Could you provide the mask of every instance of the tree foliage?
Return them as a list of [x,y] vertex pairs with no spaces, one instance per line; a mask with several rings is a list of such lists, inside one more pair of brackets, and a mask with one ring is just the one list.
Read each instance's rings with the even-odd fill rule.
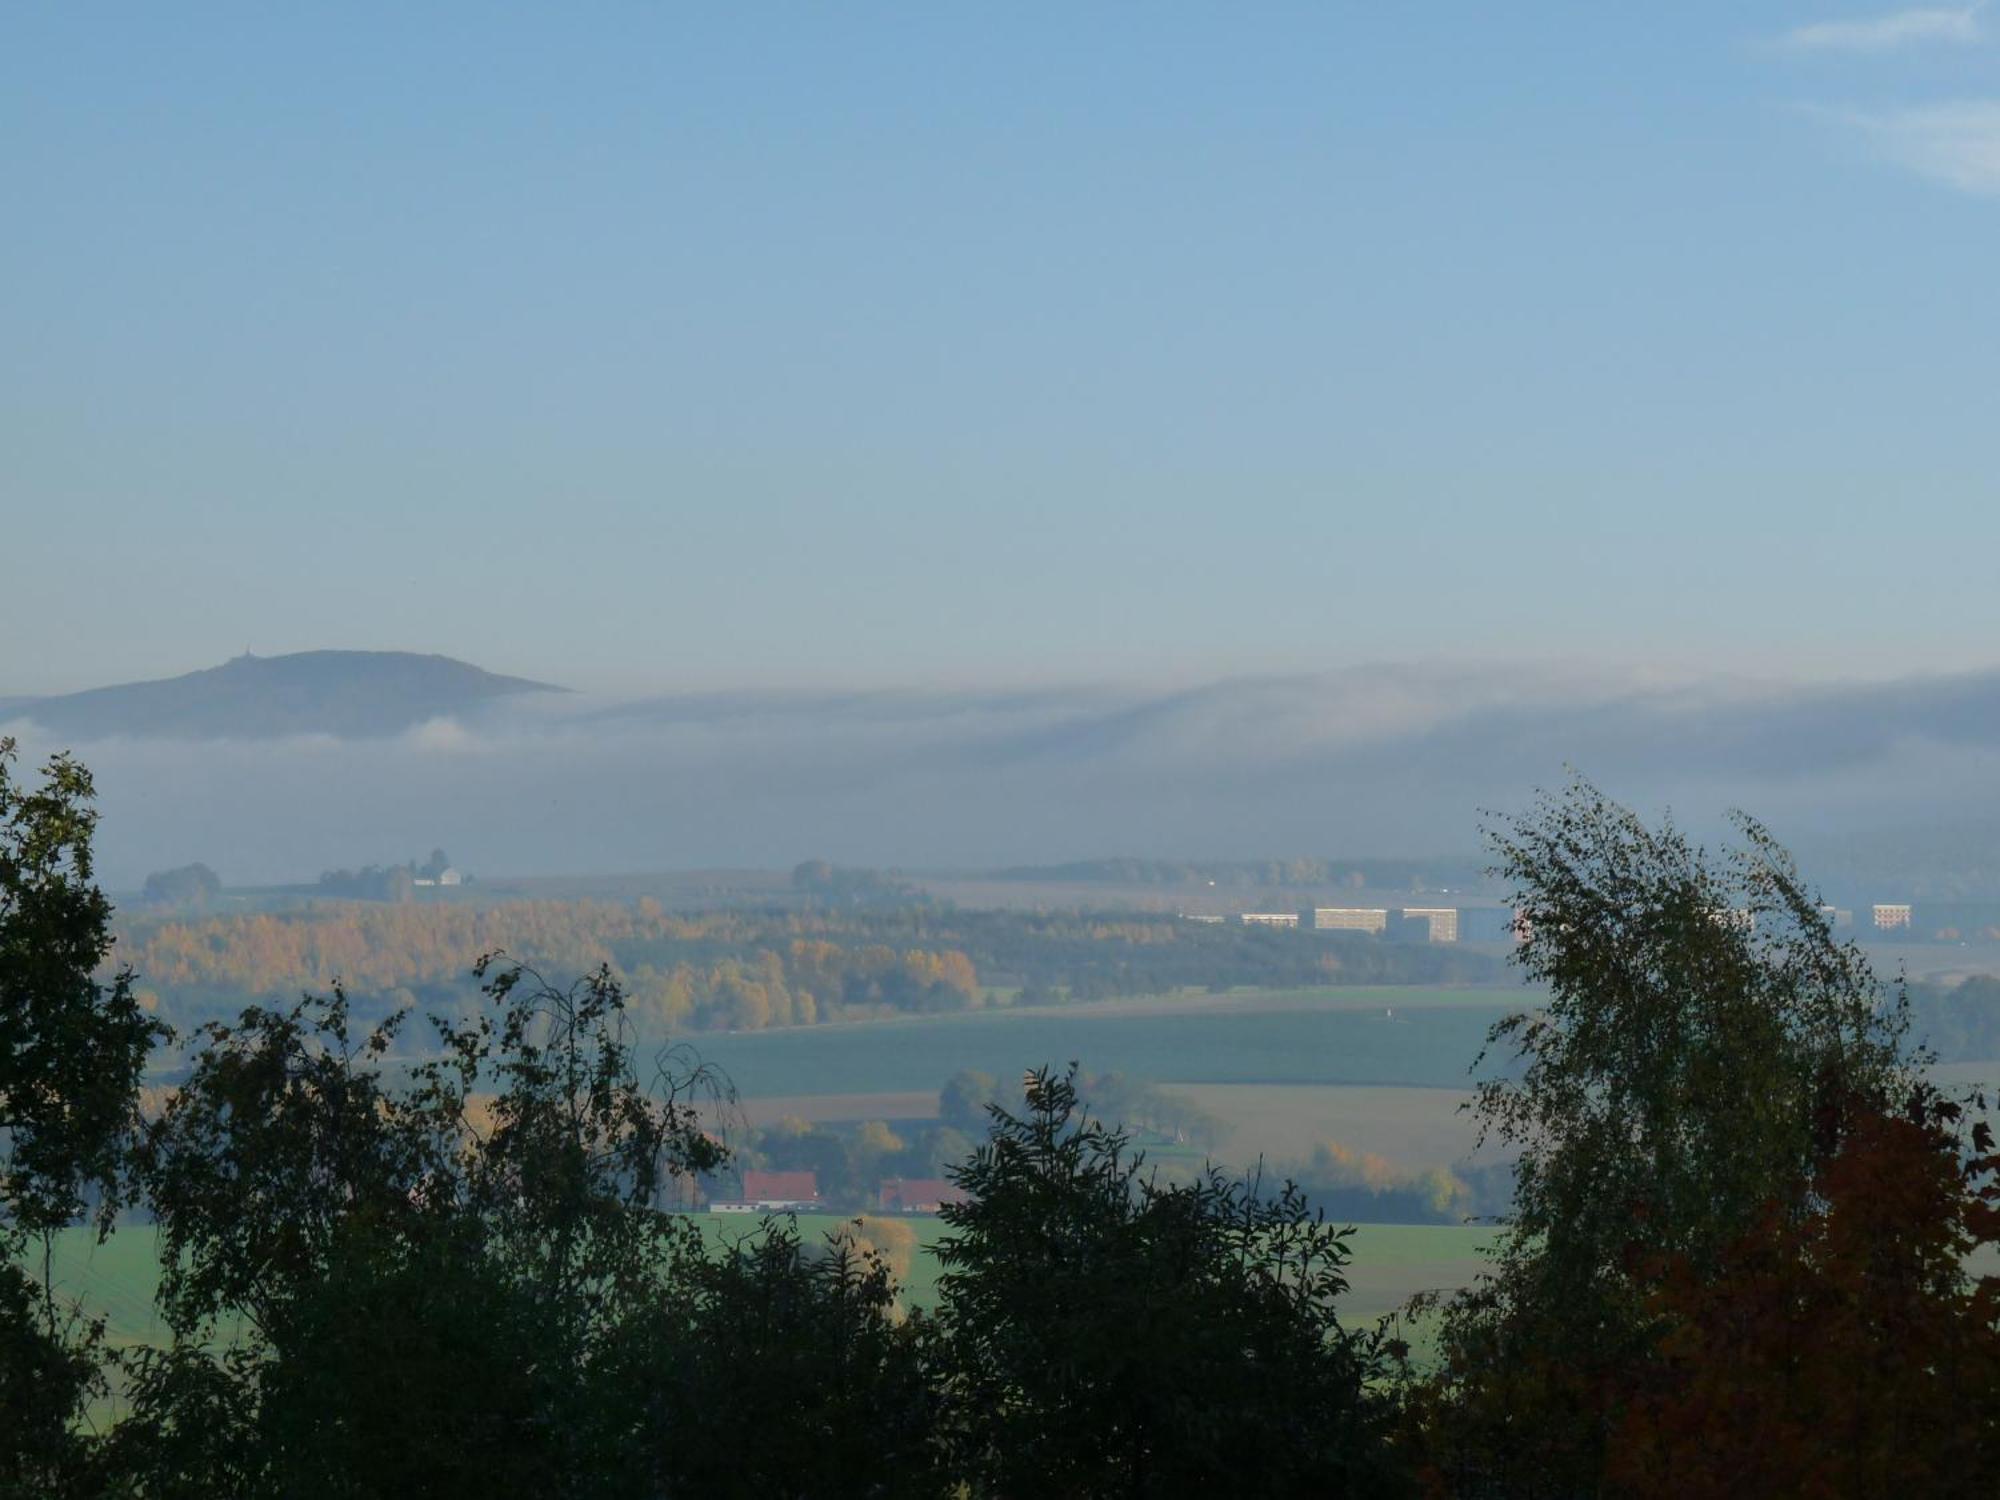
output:
[[999,1085],[992,1075],[976,1069],[962,1069],[948,1079],[939,1093],[939,1117],[949,1127],[967,1132],[983,1130],[987,1122],[989,1109],[999,1098]]
[[125,1151],[136,1117],[138,1086],[147,1053],[161,1031],[134,997],[129,969],[101,982],[97,975],[111,949],[111,904],[93,881],[94,788],[88,770],[65,754],[49,760],[40,787],[22,787],[13,779],[14,741],[0,738],[0,1248],[18,1253],[20,1237],[53,1231],[80,1218],[93,1199],[105,1223],[118,1204]]
[[74,1482],[81,1453],[74,1430],[86,1400],[101,1387],[99,1347],[102,1329],[56,1297],[43,1256],[39,1280],[17,1264],[31,1241],[46,1239],[94,1209],[102,1232],[108,1232],[126,1185],[125,1156],[135,1124],[140,1071],[160,1030],[136,1001],[129,970],[100,981],[97,973],[110,951],[110,903],[93,881],[92,844],[97,819],[89,771],[66,755],[51,758],[37,787],[14,780],[15,743],[0,738],[0,1493],[59,1493]]
[[1779,1188],[1799,1181],[1812,1158],[1819,1105],[1831,1092],[1877,1092],[1903,1079],[1898,1047],[1906,1022],[1900,996],[1887,1005],[1859,948],[1835,941],[1818,900],[1762,824],[1739,816],[1740,843],[1716,861],[1669,823],[1656,830],[1579,779],[1493,836],[1499,867],[1527,933],[1516,954],[1525,978],[1548,991],[1543,1008],[1500,1021],[1489,1044],[1524,1060],[1522,1075],[1481,1082],[1476,1106],[1487,1128],[1521,1151],[1512,1238],[1571,1280],[1588,1281],[1617,1268],[1628,1245],[1701,1257],[1740,1232]]
[[148,903],[173,906],[203,906],[221,892],[221,878],[207,865],[198,862],[149,874],[142,889],[142,899]]
[[617,1333],[596,1369],[597,1416],[612,1418],[607,1442],[609,1494],[934,1496],[944,1490],[945,1455],[939,1450],[929,1328],[922,1319],[898,1316],[894,1278],[884,1256],[852,1236],[838,1236],[821,1248],[805,1244],[789,1220],[773,1220],[718,1255],[689,1257],[646,1310]]
[[101,1355],[102,1328],[71,1310],[57,1310],[46,1285],[9,1260],[0,1260],[0,1500],[81,1493],[90,1470],[88,1450],[78,1437],[77,1425],[89,1400],[103,1390]]
[[[161,1301],[178,1342],[143,1368],[133,1430],[119,1450],[149,1493],[202,1424],[188,1415],[225,1400],[262,1457],[244,1479],[253,1494],[282,1474],[290,1494],[490,1493],[523,1485],[537,1494],[594,1493],[604,1427],[590,1415],[597,1353],[653,1301],[669,1268],[689,1254],[690,1227],[657,1205],[671,1178],[717,1166],[721,1149],[700,1130],[685,1094],[705,1079],[668,1064],[643,1080],[621,1024],[622,992],[603,970],[560,988],[517,966],[480,966],[486,1008],[470,1023],[436,1019],[438,1056],[394,1086],[383,1070],[403,1014],[356,1035],[344,993],[206,1028],[190,1076],[148,1135],[142,1173],[163,1237]],[[231,1365],[205,1354],[216,1332],[235,1321],[248,1327],[251,1352]]]
[[1445,1307],[1443,1372],[1418,1403],[1436,1470],[1468,1493],[1582,1493],[1597,1483],[1629,1368],[1650,1359],[1656,1320],[1634,1268],[1671,1257],[1699,1278],[1714,1274],[1725,1251],[1771,1211],[1788,1221],[1810,1211],[1809,1183],[1829,1099],[1888,1097],[1912,1086],[1899,1047],[1906,1021],[1901,995],[1884,998],[1858,949],[1835,941],[1817,900],[1762,825],[1739,818],[1740,845],[1715,860],[1669,824],[1655,830],[1579,778],[1492,834],[1499,872],[1511,883],[1524,934],[1516,957],[1527,978],[1547,988],[1543,1008],[1499,1022],[1488,1043],[1522,1067],[1479,1084],[1475,1104],[1486,1129],[1520,1152],[1513,1209],[1492,1275]]
[[1310,1212],[1290,1186],[1273,1197],[1211,1170],[1191,1185],[1160,1186],[1145,1175],[1125,1136],[1080,1112],[1074,1067],[1061,1076],[1043,1069],[1028,1076],[1024,1114],[993,1106],[990,1138],[953,1176],[970,1200],[942,1210],[952,1234],[939,1245],[941,1318],[951,1370],[952,1430],[966,1472],[999,1494],[1158,1495],[1220,1491],[1263,1494],[1372,1492],[1387,1483],[1375,1434],[1379,1411],[1367,1387],[1373,1346],[1341,1327],[1333,1307],[1346,1286],[1347,1234]]

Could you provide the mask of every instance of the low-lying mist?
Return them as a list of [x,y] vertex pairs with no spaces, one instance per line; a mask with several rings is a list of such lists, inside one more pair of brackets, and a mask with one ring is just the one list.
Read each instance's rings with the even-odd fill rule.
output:
[[[312,880],[322,868],[403,859],[443,843],[466,869],[494,874],[786,865],[808,856],[899,867],[977,867],[1123,854],[1249,858],[1277,854],[1452,854],[1475,848],[1481,808],[1511,809],[1574,765],[1638,809],[1671,808],[1698,831],[1740,805],[1798,843],[1866,830],[1958,827],[2000,813],[2000,677],[1975,676],[1803,691],[1728,684],[1652,684],[1549,672],[1382,668],[1300,677],[1234,679],[1171,693],[1066,688],[1014,692],[684,695],[617,703],[535,693],[428,720],[389,737],[177,740],[116,736],[69,744],[97,774],[103,814],[99,870],[112,887],[135,885],[149,870],[200,859],[238,885]],[[32,758],[61,743],[28,720],[10,726]]]

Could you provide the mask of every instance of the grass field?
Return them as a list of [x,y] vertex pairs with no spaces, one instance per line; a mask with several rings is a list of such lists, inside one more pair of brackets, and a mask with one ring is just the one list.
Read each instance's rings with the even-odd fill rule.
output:
[[[1379,1154],[1408,1171],[1451,1163],[1474,1150],[1477,1123],[1459,1107],[1472,1096],[1464,1090],[1366,1085],[1270,1085],[1185,1083],[1165,1085],[1165,1092],[1197,1105],[1223,1123],[1213,1156],[1234,1163],[1291,1161],[1304,1157],[1319,1142],[1331,1140],[1357,1150]],[[919,1090],[856,1094],[835,1093],[755,1097],[741,1101],[740,1116],[712,1110],[713,1117],[729,1126],[740,1120],[760,1129],[788,1117],[831,1126],[875,1119],[897,1124],[936,1120],[939,1107],[938,1092]]]
[[127,1225],[117,1230],[101,1245],[93,1230],[74,1228],[59,1236],[51,1263],[56,1290],[106,1318],[108,1337],[117,1347],[167,1342],[168,1333],[153,1304],[159,1269],[159,1232],[150,1225]]
[[1001,1010],[735,1034],[706,1034],[692,1040],[701,1057],[725,1070],[743,1097],[933,1092],[953,1073],[969,1067],[1010,1079],[1030,1067],[1078,1060],[1092,1072],[1116,1071],[1157,1082],[1397,1085],[1462,1089],[1489,1025],[1519,1004],[1519,996],[1501,990],[1267,991],[1254,996],[1135,1000],[1063,1009]]

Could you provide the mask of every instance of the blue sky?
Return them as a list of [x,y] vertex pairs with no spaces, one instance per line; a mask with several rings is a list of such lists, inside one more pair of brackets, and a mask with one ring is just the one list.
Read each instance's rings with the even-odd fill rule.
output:
[[1042,6],[6,6],[0,19],[0,692],[53,690],[189,669],[235,654],[333,646],[420,648],[597,689],[1192,678],[1392,660],[1552,660],[1776,676],[1882,675],[1993,664],[2000,505],[2000,12],[1813,4],[1606,5]]

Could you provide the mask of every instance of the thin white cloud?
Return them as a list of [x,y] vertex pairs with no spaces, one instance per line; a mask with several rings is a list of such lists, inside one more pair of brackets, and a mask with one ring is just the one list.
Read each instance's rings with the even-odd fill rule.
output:
[[1852,114],[1842,116],[1867,136],[1877,154],[1924,177],[1966,194],[2000,197],[2000,100],[1970,100],[1907,108],[1886,113]]
[[1867,18],[1816,23],[1795,28],[1778,39],[1778,46],[1791,51],[1816,52],[1878,53],[1921,44],[1973,45],[1984,39],[1980,16],[1984,3],[1961,7],[1915,8]]

